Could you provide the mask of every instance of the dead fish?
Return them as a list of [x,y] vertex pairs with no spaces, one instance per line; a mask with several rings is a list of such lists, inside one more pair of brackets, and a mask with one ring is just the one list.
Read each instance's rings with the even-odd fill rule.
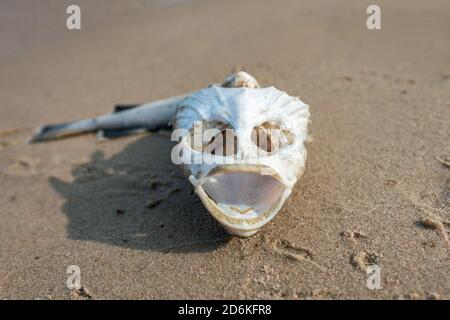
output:
[[31,142],[38,142],[88,132],[98,132],[104,137],[114,137],[146,130],[157,130],[172,124],[173,128],[172,139],[179,142],[172,151],[172,161],[183,166],[198,196],[211,215],[225,227],[231,234],[244,237],[253,235],[276,216],[290,195],[295,184],[304,171],[307,154],[305,144],[308,136],[309,106],[299,99],[273,87],[261,88],[256,79],[243,70],[226,78],[222,85],[211,85],[207,88],[188,94],[135,106],[121,106],[112,114],[100,116],[95,118],[68,123],[44,126],[32,137]]

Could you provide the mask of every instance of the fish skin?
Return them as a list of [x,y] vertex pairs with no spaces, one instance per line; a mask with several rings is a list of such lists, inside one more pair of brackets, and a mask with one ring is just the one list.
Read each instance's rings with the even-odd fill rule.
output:
[[[166,128],[174,117],[177,111],[177,107],[188,97],[195,92],[139,105],[116,106],[115,111],[111,114],[104,115],[89,119],[82,120],[64,123],[44,125],[38,129],[28,143],[33,143],[47,141],[92,132],[98,132],[100,138],[116,137],[141,132],[144,130],[153,131]],[[227,77],[220,86],[228,88],[242,87],[251,88],[261,88],[256,79],[245,71],[241,71]]]
[[178,105],[182,103],[189,94],[182,95],[165,99],[147,103],[109,114],[87,119],[71,122],[45,125],[38,129],[29,142],[33,143],[59,139],[60,138],[92,132],[97,132],[103,130],[119,130],[124,132],[128,129],[132,130],[141,129],[145,129],[150,131],[157,130],[168,125],[175,115]]

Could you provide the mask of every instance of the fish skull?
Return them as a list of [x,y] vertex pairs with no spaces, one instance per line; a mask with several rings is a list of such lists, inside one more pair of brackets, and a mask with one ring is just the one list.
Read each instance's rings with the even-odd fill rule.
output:
[[191,94],[178,108],[174,121],[174,134],[171,138],[180,142],[172,152],[172,159],[179,157],[178,163],[182,163],[197,194],[211,215],[224,226],[227,231],[234,235],[245,237],[253,235],[263,226],[274,218],[290,195],[297,180],[303,173],[307,155],[305,144],[309,119],[309,107],[297,98],[289,95],[273,87],[260,88],[256,80],[248,74],[241,72],[234,78],[227,78],[222,86],[214,85]]

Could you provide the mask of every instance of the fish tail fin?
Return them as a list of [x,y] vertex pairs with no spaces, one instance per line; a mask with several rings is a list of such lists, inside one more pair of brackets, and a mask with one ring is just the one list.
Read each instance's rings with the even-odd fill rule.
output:
[[115,105],[114,108],[113,113],[117,113],[125,111],[132,109],[133,109],[140,106],[142,104],[117,104],[119,105]]

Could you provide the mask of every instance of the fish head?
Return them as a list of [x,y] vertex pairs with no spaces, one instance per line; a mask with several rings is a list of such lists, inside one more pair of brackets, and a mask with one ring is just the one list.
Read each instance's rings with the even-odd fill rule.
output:
[[293,187],[305,169],[306,149],[305,144],[309,119],[309,107],[297,98],[275,88],[222,87],[214,85],[190,95],[178,108],[174,123],[175,129],[171,139],[179,142],[172,151],[172,161],[183,165],[197,194],[210,214],[226,228],[231,234],[244,237],[251,236],[276,216],[291,193]]

